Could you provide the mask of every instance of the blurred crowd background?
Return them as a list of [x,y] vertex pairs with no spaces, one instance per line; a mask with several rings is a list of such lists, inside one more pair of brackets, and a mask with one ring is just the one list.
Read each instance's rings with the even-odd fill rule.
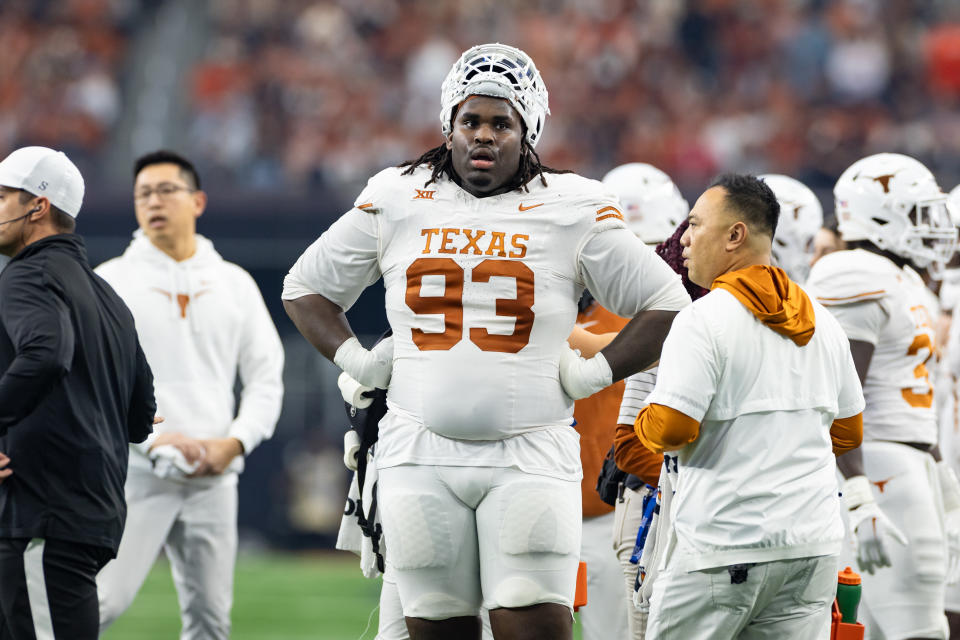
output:
[[[346,424],[333,382],[336,372],[309,349],[284,316],[278,300],[283,274],[305,246],[345,209],[370,175],[439,144],[439,87],[452,62],[469,46],[493,40],[521,47],[534,57],[548,88],[552,113],[538,150],[545,163],[597,178],[619,163],[644,160],[670,173],[691,202],[714,174],[726,170],[785,173],[813,186],[831,212],[830,190],[839,173],[855,159],[877,151],[904,151],[929,165],[946,191],[960,182],[960,2],[948,0],[340,0],[2,0],[0,8],[0,150],[38,143],[64,150],[78,163],[87,180],[88,203],[80,220],[94,263],[120,253],[134,227],[130,197],[131,163],[138,154],[165,146],[196,160],[211,204],[199,227],[228,258],[251,270],[260,283],[287,347],[287,398],[276,438],[251,457],[241,492],[241,518],[249,539],[280,546],[329,545],[339,519],[346,475],[340,464],[339,440]],[[381,289],[363,297],[350,318],[364,333],[378,334],[384,325]]]

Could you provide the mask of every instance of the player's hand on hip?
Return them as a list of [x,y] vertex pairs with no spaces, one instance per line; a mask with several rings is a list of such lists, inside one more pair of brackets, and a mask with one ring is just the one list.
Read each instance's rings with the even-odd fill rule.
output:
[[231,437],[200,440],[206,450],[206,454],[195,471],[191,476],[193,477],[219,475],[227,469],[234,458],[243,453],[243,447],[238,439]]
[[172,445],[180,450],[187,462],[191,464],[201,461],[204,457],[206,452],[204,446],[200,440],[189,437],[177,432],[166,432],[160,434],[150,447],[151,452],[155,448],[161,445]]
[[937,463],[938,476],[944,513],[943,522],[948,554],[946,580],[948,584],[955,584],[960,581],[960,484],[954,471],[945,460]]
[[574,400],[588,397],[612,384],[612,370],[601,352],[588,359],[581,358],[579,350],[572,350],[564,340],[561,350],[559,365],[559,376],[561,385],[565,393]]
[[393,338],[389,337],[381,341],[370,350],[364,349],[356,337],[352,337],[339,346],[334,356],[334,363],[357,382],[364,386],[384,389],[388,388],[389,383],[392,373],[394,348],[393,343]]
[[857,562],[860,569],[872,575],[876,569],[892,565],[886,547],[889,538],[902,545],[907,545],[907,538],[889,519],[876,504],[868,479],[863,475],[851,477],[844,481],[842,488],[844,502],[849,510],[849,525],[853,534],[851,538],[856,546]]
[[8,466],[10,462],[10,458],[1,452],[0,453],[0,485],[8,477],[14,473]]

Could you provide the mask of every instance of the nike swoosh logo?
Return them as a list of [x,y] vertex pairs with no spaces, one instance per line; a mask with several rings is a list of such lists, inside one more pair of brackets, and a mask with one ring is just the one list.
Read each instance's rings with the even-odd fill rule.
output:
[[593,320],[595,321],[590,321],[582,323],[578,323],[574,326],[584,329],[598,324],[598,321]]
[[523,212],[543,205],[545,203],[541,203],[529,206],[525,206],[521,203],[519,206],[519,211]]

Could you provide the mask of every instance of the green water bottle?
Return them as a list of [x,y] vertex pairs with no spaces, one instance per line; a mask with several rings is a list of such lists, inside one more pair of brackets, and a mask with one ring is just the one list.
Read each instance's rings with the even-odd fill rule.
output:
[[847,624],[857,624],[857,612],[861,596],[861,579],[860,575],[852,571],[851,567],[846,567],[846,569],[838,573],[837,602],[841,617],[841,622]]

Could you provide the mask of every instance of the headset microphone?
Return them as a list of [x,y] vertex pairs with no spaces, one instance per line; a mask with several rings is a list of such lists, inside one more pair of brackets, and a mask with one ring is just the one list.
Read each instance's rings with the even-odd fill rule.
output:
[[21,220],[31,215],[35,212],[41,209],[35,209],[22,216],[6,221],[0,222],[0,226],[6,225],[16,221]]

